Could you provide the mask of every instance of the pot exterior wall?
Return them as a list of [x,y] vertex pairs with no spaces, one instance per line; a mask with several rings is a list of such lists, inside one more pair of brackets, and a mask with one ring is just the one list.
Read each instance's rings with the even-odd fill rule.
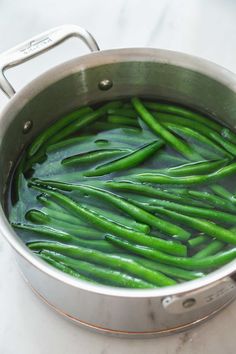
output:
[[[232,286],[229,290],[229,284],[222,282],[204,288],[203,292],[195,292],[182,295],[184,299],[186,295],[188,299],[196,298],[196,304],[191,308],[187,309],[182,306],[186,300],[180,300],[181,303],[176,312],[176,307],[169,309],[165,307],[163,300],[168,298],[158,297],[159,296],[138,298],[132,297],[124,297],[93,293],[85,290],[70,286],[49,276],[35,267],[20,256],[17,256],[17,261],[23,273],[33,290],[57,311],[71,319],[98,330],[108,332],[115,334],[134,335],[166,334],[184,329],[204,320],[219,310],[234,299],[236,295],[236,287]],[[202,297],[204,297],[204,305],[202,302]],[[228,291],[224,290],[228,285]]]

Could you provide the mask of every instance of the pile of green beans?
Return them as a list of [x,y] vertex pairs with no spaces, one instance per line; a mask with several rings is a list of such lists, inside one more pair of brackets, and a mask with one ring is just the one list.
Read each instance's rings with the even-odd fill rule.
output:
[[228,127],[205,115],[182,106],[164,102],[153,102],[134,97],[130,100],[108,102],[92,107],[81,107],[65,115],[39,134],[23,153],[15,170],[10,189],[9,220],[19,236],[33,252],[50,265],[69,275],[85,281],[124,288],[145,289],[168,286],[202,277],[236,258],[236,199],[234,183],[236,172],[236,134]]

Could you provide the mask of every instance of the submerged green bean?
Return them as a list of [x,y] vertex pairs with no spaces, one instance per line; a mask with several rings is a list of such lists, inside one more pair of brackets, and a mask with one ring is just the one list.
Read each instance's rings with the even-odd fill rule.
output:
[[52,218],[63,222],[63,221],[70,224],[71,225],[78,225],[83,226],[87,224],[78,218],[68,214],[67,212],[63,211],[59,211],[55,210],[45,207],[44,206],[41,210],[42,212],[47,214]]
[[131,259],[128,259],[118,255],[106,254],[96,250],[92,249],[88,249],[83,247],[63,245],[58,243],[40,242],[35,242],[28,245],[29,249],[36,251],[47,250],[63,254],[63,255],[98,264],[103,266],[107,266],[113,269],[127,272],[129,274],[134,275],[148,282],[157,286],[163,286],[174,285],[176,282],[172,279],[159,272],[144,267]]
[[145,106],[150,109],[156,111],[170,114],[185,117],[190,119],[191,120],[200,122],[218,131],[222,129],[221,125],[215,121],[206,117],[201,114],[187,108],[170,103],[144,101]]
[[200,133],[211,139],[217,143],[221,146],[227,151],[235,156],[236,152],[236,146],[233,142],[223,139],[221,135],[209,127],[199,122],[189,120],[189,119],[177,116],[175,116],[168,114],[167,114],[160,113],[155,115],[158,120],[163,124],[165,123],[169,123],[176,124],[180,126],[185,126],[196,130]]
[[95,150],[84,153],[77,154],[66,158],[61,161],[61,164],[66,166],[70,166],[77,165],[84,163],[95,162],[111,157],[126,153],[132,151],[129,149],[119,149],[121,150],[115,149],[103,149],[101,150]]
[[207,257],[211,255],[213,255],[220,251],[225,247],[225,243],[221,241],[216,240],[210,243],[204,248],[198,252],[192,257],[195,259],[199,259]]
[[199,246],[207,242],[208,240],[209,242],[209,237],[208,237],[205,235],[199,235],[199,236],[192,238],[188,240],[188,245],[192,248]]
[[49,237],[49,238],[60,242],[72,244],[84,247],[91,248],[105,252],[112,253],[116,253],[120,251],[116,247],[112,247],[108,242],[103,239],[94,239],[90,240],[79,237],[79,229],[76,236],[64,231],[54,228],[51,226],[38,225],[22,224],[12,224],[13,227],[19,229],[27,231],[31,231],[41,235]]
[[[208,158],[214,153],[214,156],[217,156],[216,153],[220,156],[227,156],[228,158],[232,158],[232,155],[228,153],[225,149],[220,146],[215,142],[211,139],[201,133],[197,130],[194,130],[194,124],[192,128],[180,125],[176,123],[169,122],[163,120],[163,125],[169,129],[174,133],[180,135],[184,135],[185,139],[187,137],[193,139],[194,139],[194,143],[196,142],[196,143],[200,142],[204,144],[204,148],[201,148],[201,146],[194,144],[194,145],[195,149],[199,152],[201,156]],[[209,146],[210,150],[206,149]]]
[[41,225],[40,227],[37,225],[28,224],[20,223],[11,223],[12,227],[17,229],[34,232],[44,236],[48,236],[48,237],[56,240],[62,242],[67,242],[71,241],[72,237],[71,235],[61,230],[57,230],[57,229],[52,227]]
[[47,143],[49,145],[54,144],[60,141],[69,136],[83,127],[87,126],[90,122],[91,123],[102,116],[107,112],[109,108],[116,107],[118,107],[122,104],[118,101],[116,102],[110,102],[102,106],[96,110],[85,115],[77,120],[76,120],[71,124],[67,126],[62,130],[48,140]]
[[112,189],[114,189],[120,191],[134,192],[138,194],[149,196],[153,198],[153,197],[157,197],[165,200],[169,200],[176,201],[180,203],[192,205],[199,205],[199,203],[195,201],[190,199],[186,196],[180,195],[174,191],[170,191],[170,192],[165,189],[156,188],[151,186],[147,184],[130,181],[120,180],[118,181],[108,181],[104,184]]
[[72,146],[75,145],[86,142],[92,142],[93,140],[93,135],[87,135],[83,136],[77,136],[70,138],[65,139],[56,143],[48,145],[46,149],[46,152],[49,153],[57,151],[57,150],[67,148]]
[[135,109],[140,116],[144,121],[157,135],[162,137],[165,141],[184,156],[190,160],[194,160],[198,157],[190,147],[189,145],[179,138],[174,135],[158,122],[152,114],[147,110],[139,98],[132,98],[132,100],[131,101]]
[[56,203],[48,198],[45,194],[40,194],[42,195],[38,195],[36,198],[41,204],[49,208],[51,209],[49,210],[53,210],[55,211],[62,212],[63,214],[64,210],[63,207],[60,206]]
[[161,141],[150,142],[152,143],[147,144],[128,154],[124,156],[112,161],[105,164],[97,167],[93,170],[88,171],[83,174],[88,177],[95,176],[99,176],[117,171],[123,170],[125,169],[134,167],[145,161],[164,145],[164,142],[160,140]]
[[169,175],[174,176],[186,176],[198,174],[206,174],[217,170],[227,164],[228,160],[227,159],[223,159],[223,160],[210,161],[206,161],[194,162],[181,165],[173,167],[166,169],[166,173]]
[[124,115],[124,117],[137,118],[137,114],[133,108],[132,109],[132,105],[131,104],[131,108],[118,108],[112,109],[112,108],[108,110],[108,114],[114,115],[118,115],[123,117]]
[[89,227],[85,223],[81,224],[72,224],[65,221],[56,219],[52,217],[53,216],[49,214],[45,214],[45,212],[42,212],[38,210],[33,210],[33,209],[29,211],[28,211],[26,215],[26,218],[32,222],[37,224],[41,224],[46,225],[52,228],[53,229],[55,224],[56,225],[56,229],[60,229],[65,232],[72,235],[78,236],[78,237],[83,239],[98,240],[103,240],[104,238],[104,234],[99,231],[93,229]]
[[[138,125],[127,125],[127,121],[126,123],[114,123],[105,121],[99,121],[95,123],[92,128],[93,132],[102,132],[106,131],[109,133],[111,132],[109,131],[119,130],[117,129],[126,128],[133,129],[139,132],[141,132],[140,127],[139,129]],[[89,128],[88,129],[89,131]]]
[[126,287],[133,288],[154,288],[154,285],[143,280],[129,275],[125,273],[118,271],[112,269],[112,270],[107,267],[102,267],[89,262],[83,261],[65,256],[55,252],[49,251],[43,251],[39,254],[43,256],[49,257],[58,262],[61,262],[68,266],[77,271],[81,274],[84,275],[90,279],[96,279],[105,284],[116,286]]
[[139,126],[138,121],[136,119],[123,116],[112,114],[110,114],[107,119],[107,121],[111,123],[123,125],[134,126],[136,127]]
[[225,188],[223,186],[219,185],[211,185],[210,187],[213,191],[215,193],[219,196],[223,198],[224,198],[229,201],[233,204],[235,205],[236,203],[236,199],[234,195]]
[[151,269],[159,271],[175,279],[191,280],[196,279],[201,277],[205,274],[203,273],[198,271],[186,270],[176,267],[153,261],[145,258],[130,254],[127,257],[132,259],[144,266]]
[[114,205],[125,212],[131,216],[136,220],[140,222],[146,223],[151,226],[156,228],[168,234],[173,235],[178,235],[186,239],[191,235],[186,231],[178,226],[174,225],[155,216],[140,208],[129,202],[122,197],[116,195],[110,192],[94,187],[86,185],[81,185],[67,184],[58,182],[50,181],[44,181],[36,180],[35,183],[49,186],[69,191],[76,190],[90,194],[107,201]]
[[202,208],[194,206],[184,205],[179,204],[174,202],[161,200],[156,199],[155,201],[148,204],[148,208],[149,206],[151,211],[154,206],[153,210],[155,211],[155,206],[160,206],[177,212],[181,210],[181,214],[182,213],[186,215],[191,215],[211,220],[220,221],[224,222],[225,223],[234,224],[235,222],[235,214],[232,214],[224,212],[206,208]]
[[111,235],[107,235],[106,239],[114,244],[118,247],[124,248],[124,249],[152,260],[186,269],[197,270],[205,269],[210,270],[210,269],[219,267],[231,261],[236,258],[236,247],[226,251],[219,253],[215,255],[199,259],[195,259],[192,257],[179,257],[168,255],[166,253],[143,246],[139,246],[127,241]]
[[131,229],[141,232],[146,234],[150,232],[150,228],[148,225],[137,222],[134,220],[110,211],[96,207],[93,205],[92,204],[92,209],[93,211],[98,213],[98,215],[102,216],[111,221]]
[[84,107],[76,110],[62,118],[45,130],[40,134],[39,134],[30,146],[27,153],[29,157],[34,156],[47,140],[48,141],[52,136],[54,136],[61,130],[78,119],[80,119],[84,116],[93,112],[93,110],[89,107]]
[[227,128],[223,126],[219,123],[212,119],[210,119],[203,115],[199,113],[193,111],[184,107],[178,106],[174,104],[165,103],[161,103],[151,102],[145,101],[144,103],[146,107],[152,110],[160,112],[167,113],[178,116],[187,118],[194,121],[194,124],[198,122],[202,124],[215,130],[221,134],[223,138],[225,138],[233,142],[234,143],[236,143],[236,134],[231,131]]
[[177,213],[176,212],[161,208],[162,207],[156,207],[156,212],[171,218],[174,220],[179,221],[199,231],[203,232],[212,237],[214,237],[224,242],[232,244],[236,244],[236,235],[230,230],[224,228],[218,225],[212,223],[206,220],[200,219]]
[[215,208],[221,209],[223,210],[227,210],[232,212],[236,212],[236,210],[235,205],[234,205],[230,202],[227,200],[215,195],[205,191],[189,190],[184,191],[185,195],[189,196],[198,200],[206,201],[211,204],[215,206]]
[[[52,255],[42,252],[38,254],[38,256],[51,265],[56,268],[67,274],[68,274],[76,278],[87,281],[91,281],[90,279],[80,274],[76,271],[72,269],[63,263],[61,262],[56,261],[55,259],[50,256]],[[92,282],[96,283],[97,282],[93,281]]]
[[236,172],[236,162],[235,162],[231,164],[223,167],[218,170],[217,171],[207,175],[198,175],[194,176],[174,177],[162,174],[158,174],[144,173],[132,176],[134,178],[142,182],[154,183],[161,184],[174,184],[183,185],[202,184],[208,182],[214,181],[221,178],[229,176]]
[[96,226],[96,227],[108,232],[122,237],[138,244],[150,245],[154,248],[156,248],[164,250],[168,253],[174,254],[185,255],[186,253],[186,246],[174,241],[167,241],[138,232],[134,231],[111,222],[103,217],[95,213],[81,205],[78,204],[68,197],[60,193],[50,189],[43,189],[42,187],[38,187],[37,184],[32,185],[32,187],[37,190],[47,193],[61,204],[67,209],[78,215],[83,219]]

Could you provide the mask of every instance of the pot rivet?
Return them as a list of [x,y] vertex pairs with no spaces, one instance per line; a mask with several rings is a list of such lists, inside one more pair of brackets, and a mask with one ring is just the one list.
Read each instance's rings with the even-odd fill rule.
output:
[[23,132],[24,134],[28,133],[31,129],[33,125],[33,123],[30,119],[29,121],[26,121],[23,126]]
[[98,84],[98,88],[103,91],[106,91],[112,88],[113,84],[114,83],[110,80],[108,79],[105,79],[101,80]]
[[184,300],[182,304],[184,308],[189,308],[195,305],[196,301],[194,298],[188,298],[190,299],[186,299],[185,302]]

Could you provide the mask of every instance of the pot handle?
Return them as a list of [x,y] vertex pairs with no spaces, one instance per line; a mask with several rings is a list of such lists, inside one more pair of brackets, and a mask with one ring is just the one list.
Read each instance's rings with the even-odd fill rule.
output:
[[88,47],[92,51],[98,51],[99,49],[98,45],[93,37],[89,32],[82,28],[76,25],[64,25],[52,29],[36,36],[22,43],[7,51],[0,56],[0,87],[6,95],[10,98],[15,94],[15,90],[6,78],[4,74],[5,70],[18,65],[27,61],[30,59],[39,55],[58,45],[68,39],[72,37],[76,37],[82,40]]

